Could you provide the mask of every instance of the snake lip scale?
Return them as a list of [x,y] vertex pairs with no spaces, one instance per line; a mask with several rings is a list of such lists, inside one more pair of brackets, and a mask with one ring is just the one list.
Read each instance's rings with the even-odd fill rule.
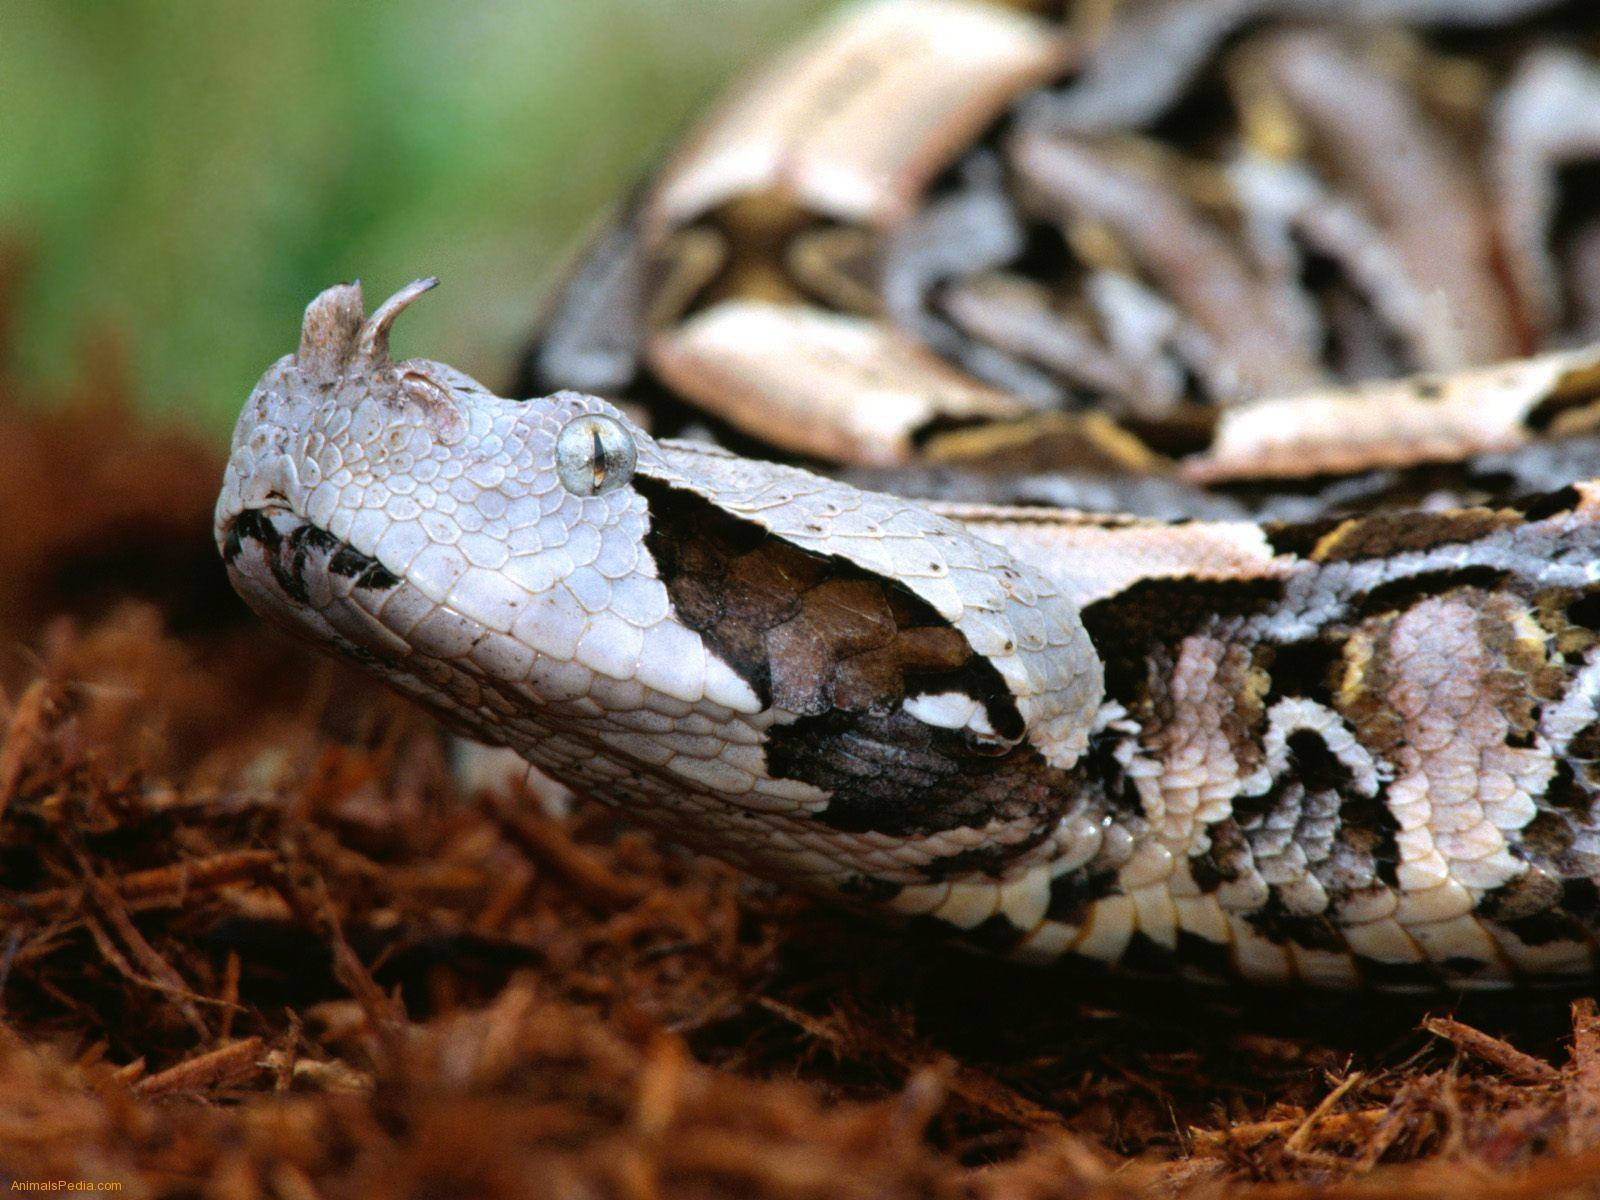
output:
[[939,926],[966,943],[1029,960],[1081,957],[1216,978],[1409,988],[1585,977],[1593,967],[1594,829],[1583,800],[1597,727],[1600,498],[1586,483],[1517,507],[1277,526],[1230,522],[1172,525],[1029,510],[927,505],[689,443],[653,439],[608,402],[571,392],[515,403],[439,362],[389,360],[388,326],[432,281],[419,281],[366,317],[359,286],[332,287],[308,307],[299,350],[269,369],[242,412],[217,509],[216,535],[235,588],[264,616],[364,664],[470,737],[511,746],[539,767],[683,842],[841,902]]

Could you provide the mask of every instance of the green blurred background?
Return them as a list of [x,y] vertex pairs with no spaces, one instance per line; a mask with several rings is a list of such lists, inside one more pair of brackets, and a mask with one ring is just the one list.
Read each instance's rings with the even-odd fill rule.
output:
[[79,376],[86,338],[109,329],[126,349],[139,397],[164,415],[185,415],[217,431],[227,429],[260,371],[295,345],[302,306],[327,283],[360,276],[371,305],[414,275],[439,274],[444,285],[401,323],[396,353],[445,358],[496,387],[505,381],[546,286],[590,229],[739,71],[810,25],[834,0],[391,0],[383,4],[300,0],[0,0],[0,237],[27,254],[16,331],[17,365],[26,379],[54,388]]

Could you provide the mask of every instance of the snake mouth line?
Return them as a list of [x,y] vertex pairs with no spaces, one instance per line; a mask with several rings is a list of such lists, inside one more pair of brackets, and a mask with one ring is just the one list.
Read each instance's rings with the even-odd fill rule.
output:
[[311,604],[307,569],[318,565],[328,576],[353,580],[353,587],[382,591],[391,589],[402,581],[376,558],[361,551],[326,530],[280,507],[246,507],[225,524],[222,545],[224,563],[231,567],[249,541],[261,546],[273,577],[284,593],[299,604]]

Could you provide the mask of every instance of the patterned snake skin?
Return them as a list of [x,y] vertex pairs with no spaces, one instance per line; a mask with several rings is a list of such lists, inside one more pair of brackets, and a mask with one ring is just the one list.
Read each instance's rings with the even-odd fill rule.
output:
[[[330,287],[307,308],[299,348],[265,374],[241,415],[217,511],[216,536],[235,587],[261,615],[364,664],[471,738],[511,747],[540,769],[665,833],[762,875],[1027,961],[1074,958],[1209,978],[1404,989],[1592,977],[1600,932],[1600,489],[1599,354],[1555,333],[1536,341],[1500,292],[1407,262],[1401,214],[1371,232],[1406,287],[1470,312],[1455,329],[1418,314],[1377,382],[1303,351],[1257,264],[1220,309],[1216,273],[1185,300],[1181,262],[1162,263],[1132,214],[1093,192],[1101,143],[1059,133],[1071,100],[1059,33],[1042,21],[955,0],[885,0],[852,11],[731,102],[591,252],[551,310],[528,361],[534,378],[596,390],[509,401],[439,362],[390,360],[390,325],[433,281],[418,281],[367,316],[359,285]],[[952,174],[952,162],[1008,154],[1007,197],[1054,178],[1139,267],[1128,276],[1208,335],[1142,361],[1114,353],[1108,325],[1061,371],[1044,360],[1070,341],[1069,302],[1041,304],[1020,243],[970,254],[995,225],[940,226],[987,168]],[[876,253],[875,296],[894,294],[892,265],[914,226],[947,251],[940,287],[908,300],[930,325],[845,291],[839,263]],[[697,440],[651,436],[694,408],[724,437],[802,456],[813,470],[758,460]],[[749,200],[782,177],[787,199],[827,221],[780,220],[753,246]],[[1223,238],[1179,199],[1149,193],[1156,224]],[[940,54],[969,66],[932,99],[913,95]],[[798,252],[806,239],[856,240],[826,269]],[[698,246],[719,256],[693,288],[669,280]],[[802,100],[820,88],[851,136],[808,118]],[[1112,273],[1078,264],[1072,286],[1116,292]],[[874,140],[881,87],[908,113]],[[1055,337],[1017,354],[1023,318]],[[750,283],[783,262],[792,292]],[[794,283],[833,272],[827,299]],[[895,70],[863,69],[889,43]],[[1392,292],[1377,315],[1406,320]]]

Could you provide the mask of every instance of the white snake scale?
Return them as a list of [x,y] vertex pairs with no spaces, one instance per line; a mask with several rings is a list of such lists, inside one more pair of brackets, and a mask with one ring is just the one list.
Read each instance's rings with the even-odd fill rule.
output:
[[[299,349],[270,368],[243,410],[217,511],[216,535],[235,587],[261,615],[364,664],[470,737],[509,746],[549,774],[684,842],[767,876],[1027,961],[1075,958],[1202,977],[1392,989],[1590,978],[1600,964],[1600,501],[1600,352],[1582,349],[1548,282],[1568,261],[1533,252],[1490,278],[1418,252],[1415,212],[1352,184],[1353,199],[1286,160],[1229,159],[1237,223],[1129,171],[1114,137],[1170,108],[1236,26],[1297,5],[1148,5],[1068,74],[1068,41],[1056,25],[963,0],[882,0],[851,10],[725,105],[593,248],[547,315],[524,372],[553,395],[510,401],[439,362],[390,360],[389,326],[432,281],[410,285],[368,317],[358,285],[330,287],[307,308]],[[1351,29],[1295,26],[1245,56],[1303,110],[1301,134],[1359,161],[1362,140],[1326,118],[1307,60],[1364,78]],[[1316,192],[1284,227],[1351,278],[1367,281],[1370,311],[1353,324],[1295,292],[1250,230],[1253,188],[1274,170],[1273,199]],[[1142,21],[1188,22],[1193,61],[1123,64],[1140,87],[1107,88]],[[692,409],[726,440],[799,457],[823,474],[645,430],[683,425]],[[1567,70],[1553,85],[1600,98],[1600,73],[1536,47],[1513,72]],[[1128,297],[1166,322],[1164,340],[1134,354]],[[1547,5],[1505,0],[1464,21],[1523,20]],[[1600,117],[1560,143],[1600,153]],[[1039,267],[1039,221],[1067,230]],[[1543,168],[1525,135],[1501,159]],[[1424,138],[1411,167],[1449,173]],[[1410,111],[1399,92],[1373,101],[1391,120]],[[1504,275],[1530,281],[1520,307],[1505,300]],[[1436,214],[1438,244],[1473,237]]]

